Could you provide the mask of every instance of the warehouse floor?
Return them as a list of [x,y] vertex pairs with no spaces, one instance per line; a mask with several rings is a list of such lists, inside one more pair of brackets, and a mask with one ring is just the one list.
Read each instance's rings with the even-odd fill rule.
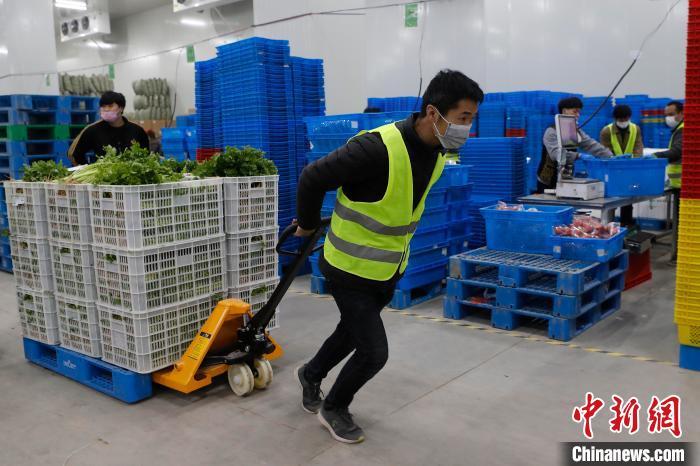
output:
[[[365,465],[558,464],[560,441],[582,440],[581,427],[571,420],[572,407],[582,404],[587,390],[606,401],[606,407],[593,422],[597,441],[629,440],[627,436],[608,432],[610,395],[637,396],[642,404],[642,431],[646,425],[646,410],[650,397],[676,393],[682,396],[684,440],[700,441],[700,374],[679,369],[669,362],[678,362],[673,310],[674,272],[657,260],[654,280],[624,294],[623,309],[574,340],[575,346],[549,344],[542,331],[533,332],[542,338],[521,339],[522,333],[486,331],[478,325],[465,327],[420,317],[441,315],[441,300],[434,300],[412,309],[419,317],[386,311],[385,321],[390,341],[390,361],[384,370],[361,391],[353,406],[357,422],[366,429],[367,440],[363,445],[348,446],[334,442],[313,416],[301,411],[299,388],[291,373],[294,367],[311,356],[338,321],[333,300],[308,295],[308,278],[299,278],[283,303],[280,329],[276,333],[287,354],[274,364],[275,380],[267,392],[257,392],[245,399],[235,397],[224,382],[195,395],[186,396],[158,388],[154,397],[135,405],[126,405],[25,361],[21,352],[20,333],[13,292],[15,283],[10,275],[0,274],[0,447],[4,465],[159,465],[302,464]],[[596,352],[595,348],[652,358],[656,363]],[[632,440],[651,440],[650,434],[639,433]],[[652,438],[662,441],[673,440],[666,432]]]

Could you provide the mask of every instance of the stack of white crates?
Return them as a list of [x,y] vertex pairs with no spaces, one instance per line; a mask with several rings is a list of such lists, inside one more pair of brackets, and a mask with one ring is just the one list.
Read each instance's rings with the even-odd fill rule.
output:
[[226,264],[222,180],[218,178],[153,185],[135,186],[89,186],[91,212],[97,308],[101,335],[103,360],[139,373],[149,373],[171,365],[181,356],[226,291]]
[[20,320],[23,336],[49,344],[59,344],[58,320],[52,275],[51,249],[49,243],[45,183],[16,182],[4,181],[11,238],[11,252],[14,265],[14,273],[17,285],[16,290]]
[[[268,300],[279,282],[278,269],[278,257],[275,250],[278,237],[277,212],[279,176],[257,176],[253,177],[223,178],[225,223],[226,233],[228,297],[240,299],[250,304],[252,313],[258,312]],[[279,327],[279,308],[267,328],[272,329]]]

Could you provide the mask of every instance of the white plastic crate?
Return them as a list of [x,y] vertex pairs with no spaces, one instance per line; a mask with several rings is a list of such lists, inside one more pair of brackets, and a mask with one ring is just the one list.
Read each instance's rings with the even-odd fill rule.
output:
[[90,192],[93,240],[95,245],[131,250],[165,245],[215,236],[223,233],[222,178],[201,179],[156,185],[126,186],[90,186]]
[[98,305],[102,346],[102,360],[139,373],[149,373],[169,366],[180,358],[213,310],[216,303],[209,297],[203,297],[189,302],[167,307],[141,314],[137,314],[106,306]]
[[99,319],[96,305],[92,302],[59,295],[55,296],[58,319],[60,342],[62,346],[93,357],[101,357],[101,344],[99,324]]
[[226,249],[227,255],[227,282],[229,288],[237,288],[262,281],[274,279],[278,276],[278,258],[275,248],[278,236],[278,231],[276,227],[250,232],[227,235]]
[[92,239],[89,186],[80,184],[50,183],[45,183],[47,208],[48,230],[51,239],[63,241],[71,241],[81,243],[90,243]]
[[198,297],[222,294],[225,290],[225,241],[223,235],[216,238],[200,240],[138,251],[128,251],[93,246],[98,303],[134,312],[144,312],[161,307],[189,301]]
[[277,226],[278,200],[278,190],[279,176],[233,177],[223,178],[225,227],[226,233],[236,233]]
[[48,238],[47,206],[46,202],[45,183],[36,182],[4,181],[4,187],[5,191],[9,225],[11,234],[16,235],[35,238]]
[[[239,299],[250,304],[253,314],[257,313],[270,298],[275,289],[279,283],[279,278],[274,279],[237,288],[231,288],[228,290],[227,297]],[[279,328],[279,307],[267,327],[268,330]]]
[[38,291],[17,287],[16,292],[21,326],[23,335],[28,338],[50,344],[59,344],[59,334],[56,307],[54,296],[50,291]]
[[59,241],[50,241],[53,272],[54,289],[56,293],[71,297],[95,302],[97,297],[95,276],[93,262],[93,253],[90,245]]
[[13,265],[13,272],[18,286],[40,291],[52,291],[53,287],[51,253],[49,242],[44,239],[11,236],[10,242]]

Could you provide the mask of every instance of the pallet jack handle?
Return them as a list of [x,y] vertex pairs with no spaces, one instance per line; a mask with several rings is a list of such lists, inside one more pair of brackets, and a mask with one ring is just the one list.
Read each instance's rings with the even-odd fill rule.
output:
[[255,333],[265,328],[274,315],[278,306],[302,267],[306,259],[313,253],[321,249],[324,245],[317,245],[318,241],[325,232],[326,227],[330,225],[331,218],[327,217],[322,219],[319,226],[310,236],[303,238],[305,241],[302,247],[299,251],[290,251],[283,249],[283,245],[289,238],[293,236],[297,229],[297,223],[290,224],[281,234],[276,247],[277,254],[296,257],[292,264],[282,276],[279,283],[273,292],[269,300],[250,320],[244,332]]

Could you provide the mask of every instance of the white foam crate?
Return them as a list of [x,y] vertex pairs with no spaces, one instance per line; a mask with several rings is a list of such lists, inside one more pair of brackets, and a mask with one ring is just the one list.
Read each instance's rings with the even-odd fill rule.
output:
[[102,345],[102,360],[139,373],[148,373],[170,366],[180,358],[211,313],[216,303],[209,296],[141,314],[136,314],[126,311],[98,304]]
[[37,291],[25,288],[17,287],[16,292],[21,326],[23,335],[28,338],[46,343],[51,345],[58,344],[60,340],[59,335],[58,324],[55,300],[52,292],[48,291]]
[[45,239],[48,238],[47,206],[46,202],[45,183],[37,182],[5,181],[4,185],[10,230],[10,234],[28,237]]
[[236,233],[277,226],[278,202],[278,192],[279,176],[234,177],[223,178],[225,229],[225,233]]
[[189,241],[223,234],[223,218],[222,181],[220,177],[202,180],[193,180],[155,185],[127,186],[90,186],[93,241],[95,245],[132,250],[166,245],[184,241]]
[[82,244],[50,240],[53,272],[53,281],[55,293],[71,297],[95,302],[97,296],[95,275],[93,263],[94,259],[92,249],[89,244]]
[[62,346],[86,355],[99,358],[101,354],[101,344],[98,313],[97,308],[93,301],[82,300],[57,294],[55,298],[58,318],[60,342]]
[[98,303],[134,312],[144,312],[164,306],[185,302],[200,297],[221,294],[226,290],[225,281],[225,239],[223,235],[215,238],[198,240],[172,245],[138,251],[129,251],[93,246]]
[[50,243],[45,239],[11,236],[10,242],[13,265],[13,273],[18,286],[41,291],[53,291],[53,285]]
[[278,236],[278,227],[264,229],[245,233],[231,234],[226,236],[227,268],[227,283],[229,288],[237,288],[259,282],[276,278],[278,274],[278,256],[275,250]]
[[[253,314],[257,313],[270,298],[275,289],[279,283],[279,278],[274,279],[237,288],[229,288],[227,297],[239,299],[249,304]],[[270,330],[279,328],[279,307],[267,327]]]
[[90,243],[92,239],[92,233],[89,186],[81,184],[52,183],[45,183],[47,210],[48,228],[50,240],[71,241],[79,243]]

